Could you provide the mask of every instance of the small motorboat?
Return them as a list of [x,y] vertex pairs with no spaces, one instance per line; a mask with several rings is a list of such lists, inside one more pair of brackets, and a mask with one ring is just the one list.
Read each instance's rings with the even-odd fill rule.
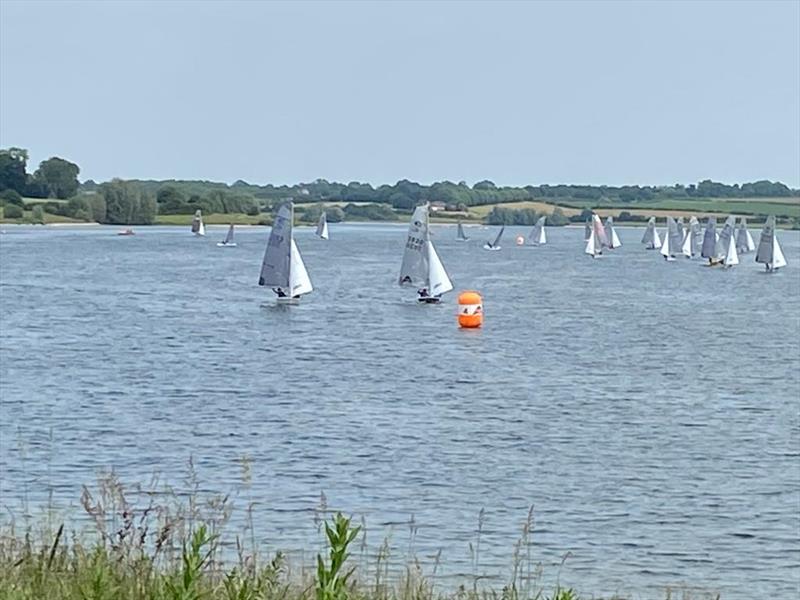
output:
[[135,231],[129,228],[118,232],[117,233],[118,236],[130,236],[135,235]]

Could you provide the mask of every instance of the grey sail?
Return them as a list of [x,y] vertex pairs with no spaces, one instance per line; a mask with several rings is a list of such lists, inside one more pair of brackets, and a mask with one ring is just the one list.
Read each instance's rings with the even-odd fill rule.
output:
[[676,225],[678,236],[680,240],[680,244],[682,244],[685,236],[685,232],[684,228],[683,217],[678,217],[676,220]]
[[655,217],[650,217],[642,239],[641,243],[646,245],[651,248],[655,246]]
[[680,250],[683,240],[679,232],[677,221],[671,217],[667,217],[667,234],[669,237],[669,241],[670,255],[676,255]]
[[716,236],[716,218],[712,216],[713,217],[708,217],[704,234],[701,250],[701,256],[704,258],[716,258],[717,255],[716,250],[717,245]]
[[290,289],[290,274],[293,213],[293,204],[290,202],[281,206],[275,218],[267,245],[262,263],[259,281],[260,286],[286,289]]
[[587,219],[585,223],[584,237],[584,241],[588,241],[591,236],[592,229],[591,226],[591,219]]
[[503,233],[504,233],[505,225],[503,225],[500,231],[492,244],[493,247],[497,247],[499,244],[501,240]]
[[720,234],[717,246],[717,258],[724,258],[727,254],[730,241],[734,233],[735,218],[733,216],[729,216],[726,221]]
[[465,234],[461,221],[459,221],[457,227],[457,239],[460,240],[466,240],[468,239]]
[[429,271],[429,262],[427,245],[430,239],[428,225],[428,204],[416,207],[410,221],[407,238],[402,261],[401,270],[398,282],[400,286],[422,288],[428,287]]
[[195,213],[192,221],[191,228],[191,233],[197,233],[200,231],[200,227],[202,222],[201,210],[198,209]]
[[233,242],[234,236],[234,224],[230,224],[228,231],[224,240],[224,244],[229,244]]
[[541,237],[542,231],[545,225],[546,218],[547,217],[543,216],[538,219],[531,232],[526,243],[531,244],[539,244]]
[[767,218],[764,228],[761,233],[756,255],[755,262],[765,264],[773,264],[776,217],[772,215]]
[[689,226],[690,233],[692,236],[691,248],[692,252],[692,256],[696,256],[700,254],[702,249],[703,237],[701,233],[701,228],[699,222],[696,217],[692,217]]

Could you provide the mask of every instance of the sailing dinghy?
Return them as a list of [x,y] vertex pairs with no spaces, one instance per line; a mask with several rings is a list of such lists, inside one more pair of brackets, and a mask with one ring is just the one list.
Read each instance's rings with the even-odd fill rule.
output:
[[545,230],[546,216],[542,216],[537,221],[526,242],[530,245],[543,245],[547,243],[546,232]]
[[461,221],[459,219],[457,226],[457,235],[456,239],[459,241],[468,241],[468,239],[466,235],[465,234],[463,226]]
[[503,225],[500,231],[492,243],[488,241],[484,244],[483,248],[486,250],[496,251],[501,249],[500,242],[505,229],[505,225]]
[[655,217],[650,217],[644,234],[641,243],[645,244],[645,249],[656,249],[660,248],[662,243],[656,227],[656,221]]
[[756,248],[752,237],[747,227],[746,217],[741,217],[739,226],[737,230],[736,242],[737,250],[740,254],[743,253],[752,252]]
[[218,242],[217,245],[219,247],[235,247],[238,245],[234,241],[234,225],[235,224],[231,223],[228,230],[225,238],[222,242]]
[[589,235],[584,252],[592,256],[592,258],[599,258],[602,254],[602,247],[608,245],[608,241],[606,235],[603,225],[599,217],[593,213]]
[[270,287],[277,296],[278,303],[298,304],[301,295],[309,293],[314,290],[298,248],[293,238],[293,224],[294,210],[293,203],[289,202],[281,206],[275,218],[267,245],[262,263],[259,281],[259,286]]
[[[717,240],[716,250],[717,254],[717,261],[723,265],[727,265],[727,260],[730,255],[730,248],[733,243],[735,253],[735,217],[729,216],[726,221],[720,234]],[[735,264],[738,264],[738,254],[737,255]]]
[[758,248],[755,259],[755,262],[765,264],[766,272],[773,272],[782,267],[786,266],[787,262],[783,253],[776,234],[776,217],[773,215],[768,217],[764,227],[762,231]]
[[621,246],[621,242],[618,237],[613,225],[613,216],[608,216],[606,220],[605,227],[605,231],[607,243],[607,247],[612,250],[617,248]]
[[435,304],[441,302],[441,295],[452,290],[453,286],[430,239],[429,220],[429,203],[416,208],[411,219],[398,282],[401,287],[417,287],[418,303]]
[[192,233],[196,236],[205,236],[205,227],[203,222],[201,210],[199,209],[196,211],[192,221],[191,229]]
[[718,236],[716,232],[716,218],[712,216],[707,218],[706,228],[704,234],[701,250],[701,257],[709,259],[707,266],[715,266],[720,263],[717,259],[717,253],[716,249]]
[[316,231],[316,235],[322,239],[327,240],[329,239],[328,225],[325,211],[323,211],[320,216],[317,226]]
[[680,238],[676,221],[673,217],[669,216],[667,218],[667,228],[665,232],[664,240],[660,249],[660,254],[664,257],[666,261],[671,262],[675,260],[675,256],[680,250],[682,240]]
[[689,232],[692,236],[691,249],[692,257],[700,255],[703,241],[703,237],[699,221],[695,216],[691,216],[689,223]]

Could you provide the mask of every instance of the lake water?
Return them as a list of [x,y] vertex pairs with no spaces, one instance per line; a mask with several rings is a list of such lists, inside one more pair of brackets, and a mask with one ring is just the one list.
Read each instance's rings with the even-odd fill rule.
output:
[[441,306],[417,306],[413,292],[396,286],[406,227],[331,224],[331,241],[317,240],[308,228],[296,228],[296,238],[316,289],[296,307],[276,307],[271,293],[256,285],[268,229],[240,229],[235,250],[215,247],[225,228],[210,227],[206,239],[193,238],[185,228],[140,228],[134,237],[117,237],[115,228],[9,228],[0,238],[0,399],[0,493],[4,523],[25,503],[77,508],[81,485],[94,483],[97,471],[114,468],[124,481],[147,481],[154,472],[180,488],[191,455],[204,491],[242,490],[241,458],[250,457],[253,482],[236,500],[253,500],[257,532],[268,548],[316,549],[319,540],[312,516],[323,490],[330,506],[366,519],[371,545],[390,533],[398,546],[410,543],[410,517],[418,527],[413,548],[423,558],[442,550],[442,565],[452,573],[475,573],[468,544],[475,542],[479,511],[484,508],[478,571],[502,582],[510,575],[513,549],[530,506],[534,505],[533,555],[551,582],[568,552],[559,579],[585,593],[625,592],[650,599],[670,584],[722,591],[723,598],[795,597],[800,587],[800,234],[779,232],[789,267],[768,276],[750,253],[731,271],[703,268],[699,260],[668,263],[641,246],[642,229],[619,229],[623,247],[596,262],[583,254],[583,228],[551,228],[545,248],[514,247],[514,227],[507,230],[502,252],[484,252],[479,246],[495,232],[468,227],[469,243],[457,243],[453,227],[434,227],[435,243],[457,289],[476,289],[484,295],[486,320],[482,331],[457,329],[454,293]]

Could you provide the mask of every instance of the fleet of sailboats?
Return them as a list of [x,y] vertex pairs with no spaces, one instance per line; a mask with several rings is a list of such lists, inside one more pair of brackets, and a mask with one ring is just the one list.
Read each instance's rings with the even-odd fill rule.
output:
[[288,202],[280,207],[274,220],[262,263],[258,285],[271,288],[276,295],[279,302],[298,303],[301,296],[309,293],[314,289],[298,248],[293,237],[293,229],[294,207],[292,202]]
[[429,219],[429,203],[416,207],[411,218],[398,281],[401,287],[417,287],[418,301],[422,303],[432,304],[439,303],[443,294],[452,290],[453,285],[438,255],[430,238]]
[[201,210],[199,208],[195,213],[192,222],[191,227],[191,231],[194,235],[199,236],[205,236],[205,227],[203,222]]
[[[704,229],[695,216],[685,226],[682,220],[667,216],[663,240],[659,235],[655,216],[649,219],[642,240],[646,249],[658,249],[666,261],[675,261],[678,254],[690,258],[699,255],[708,260],[708,266],[721,265],[727,269],[740,263],[740,254],[754,251],[756,247],[748,228],[746,218],[741,217],[737,226],[735,217],[729,215],[718,235],[715,216],[708,217]],[[270,233],[261,266],[258,284],[272,289],[280,303],[298,303],[301,296],[313,291],[311,280],[293,235],[294,206],[291,201],[279,207]],[[426,304],[440,303],[443,294],[453,290],[453,285],[431,239],[430,222],[430,206],[427,202],[414,210],[409,226],[398,282],[401,287],[411,287],[417,289],[417,301]],[[585,224],[585,253],[595,258],[602,256],[604,248],[614,249],[622,246],[611,216],[606,217],[605,225],[597,214],[592,214]],[[764,224],[754,262],[764,264],[767,272],[773,272],[788,264],[776,235],[776,217],[770,216]],[[546,216],[538,218],[526,241],[529,246],[547,244]],[[197,210],[192,220],[192,232],[199,236],[206,235],[201,211]],[[322,239],[329,239],[327,219],[324,211],[320,216],[315,233]],[[232,222],[223,241],[216,243],[221,247],[235,247],[235,227]],[[506,226],[502,226],[493,241],[487,241],[483,248],[498,251]],[[456,240],[467,241],[463,225],[460,220],[457,224]]]

